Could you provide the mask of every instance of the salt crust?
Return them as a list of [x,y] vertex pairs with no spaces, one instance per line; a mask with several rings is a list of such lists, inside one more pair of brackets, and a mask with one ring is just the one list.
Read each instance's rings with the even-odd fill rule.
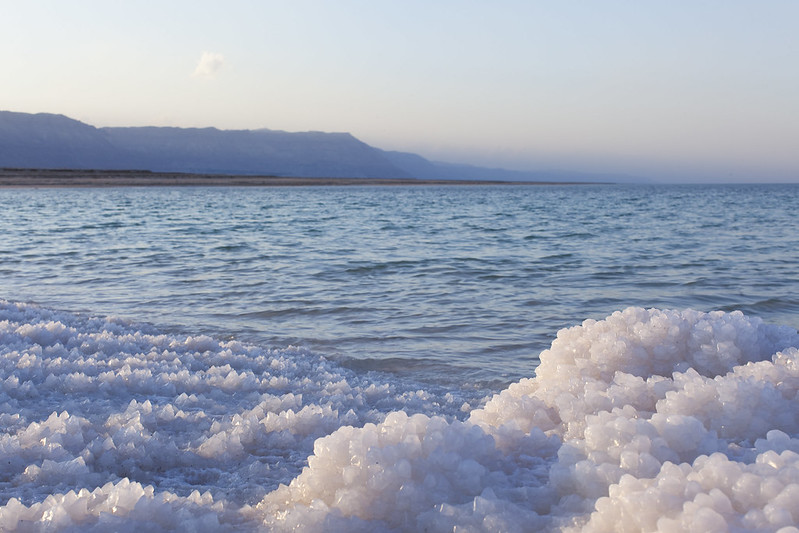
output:
[[[261,520],[242,513],[243,505],[257,503],[265,494],[295,477],[307,462],[315,441],[344,425],[360,426],[384,420],[385,413],[397,410],[442,414],[449,420],[466,416],[460,409],[467,398],[452,393],[421,390],[416,385],[359,375],[300,348],[273,350],[200,336],[183,338],[162,334],[147,326],[133,326],[120,319],[81,318],[71,314],[0,300],[0,505],[0,531],[49,530],[124,529],[173,530],[174,521],[162,521],[162,514],[114,512],[131,525],[107,527],[103,506],[84,505],[83,510],[62,514],[62,498],[86,500],[90,492],[95,500],[117,493],[134,500],[130,508],[167,497],[170,509],[181,508],[207,525],[209,511],[222,529],[259,529]],[[195,492],[213,497],[212,503],[188,501]],[[34,528],[17,516],[40,521]],[[188,520],[184,529],[202,528]]]
[[32,306],[0,301],[0,461],[0,531],[174,530],[417,531],[799,531],[799,334],[790,328],[767,325],[738,313],[629,309],[561,331],[549,350],[544,351],[534,378],[520,380],[462,419],[459,394],[437,394],[350,372],[300,349],[270,350],[202,337],[180,339],[115,320],[85,319]]

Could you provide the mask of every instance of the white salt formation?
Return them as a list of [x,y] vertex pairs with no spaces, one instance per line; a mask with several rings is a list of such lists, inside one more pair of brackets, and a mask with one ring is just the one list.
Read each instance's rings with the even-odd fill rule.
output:
[[130,326],[117,319],[89,319],[0,300],[0,506],[0,531],[40,531],[43,522],[47,531],[126,531],[254,529],[260,520],[241,514],[243,505],[258,502],[267,492],[294,478],[305,464],[316,440],[342,426],[382,421],[388,411],[400,410],[444,413],[452,421],[465,401],[456,394],[432,394],[407,385],[358,376],[320,357],[298,349],[270,350],[204,337],[180,338]]
[[630,309],[560,332],[533,377],[514,384],[463,419],[464,391],[425,391],[380,375],[356,374],[298,348],[276,351],[203,337],[178,338],[113,320],[89,319],[0,300],[0,531],[550,531],[799,531],[799,335],[791,328],[771,326],[738,313]]

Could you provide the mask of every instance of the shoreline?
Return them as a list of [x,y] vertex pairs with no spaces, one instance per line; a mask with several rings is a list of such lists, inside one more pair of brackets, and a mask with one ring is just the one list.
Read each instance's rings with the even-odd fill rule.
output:
[[92,170],[70,169],[6,169],[0,169],[0,189],[9,188],[82,188],[184,186],[207,186],[222,187],[226,186],[279,187],[314,186],[341,186],[376,185],[383,186],[454,185],[588,185],[610,184],[607,182],[508,181],[494,180],[462,180],[395,178],[334,178],[294,177],[259,175],[204,174],[199,173],[155,172],[143,170]]

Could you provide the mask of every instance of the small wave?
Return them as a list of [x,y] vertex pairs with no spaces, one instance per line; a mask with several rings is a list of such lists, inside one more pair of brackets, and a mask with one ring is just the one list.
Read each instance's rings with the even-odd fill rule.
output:
[[[594,233],[590,232],[570,232],[568,233],[560,234],[556,237],[560,240],[574,240],[589,239],[598,237],[598,235]],[[623,214],[619,216],[624,216]]]
[[749,306],[756,312],[758,310],[767,311],[780,310],[795,311],[799,311],[799,300],[788,298],[768,298],[770,299],[761,300],[754,303]]
[[294,316],[306,316],[310,317],[319,316],[356,314],[360,316],[363,312],[376,311],[378,309],[373,309],[358,307],[339,306],[327,307],[314,307],[309,301],[307,306],[281,307],[281,308],[241,313],[236,316],[240,318],[253,319],[272,319],[278,317],[284,318]]
[[431,263],[429,260],[422,260],[418,261],[410,260],[399,260],[393,261],[372,263],[351,265],[343,270],[348,274],[353,274],[357,275],[368,274],[387,271],[421,267]]
[[252,250],[253,248],[252,246],[246,243],[239,243],[235,244],[230,244],[220,245],[215,247],[210,250],[216,252],[237,252],[241,251]]
[[571,259],[577,256],[573,253],[569,252],[563,252],[565,253],[560,253],[547,255],[540,258],[540,261],[544,262],[549,261],[559,260],[566,259]]

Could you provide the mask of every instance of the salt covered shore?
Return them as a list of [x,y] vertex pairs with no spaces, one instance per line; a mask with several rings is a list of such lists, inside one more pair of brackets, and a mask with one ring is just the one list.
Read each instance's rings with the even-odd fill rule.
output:
[[179,337],[114,318],[91,318],[0,300],[0,531],[454,531],[638,531],[799,531],[799,335],[792,328],[773,326],[737,313],[629,309],[564,330],[543,353],[535,377],[522,380],[475,408],[460,391],[429,390],[379,374],[359,374],[299,348],[271,349],[207,337]]

